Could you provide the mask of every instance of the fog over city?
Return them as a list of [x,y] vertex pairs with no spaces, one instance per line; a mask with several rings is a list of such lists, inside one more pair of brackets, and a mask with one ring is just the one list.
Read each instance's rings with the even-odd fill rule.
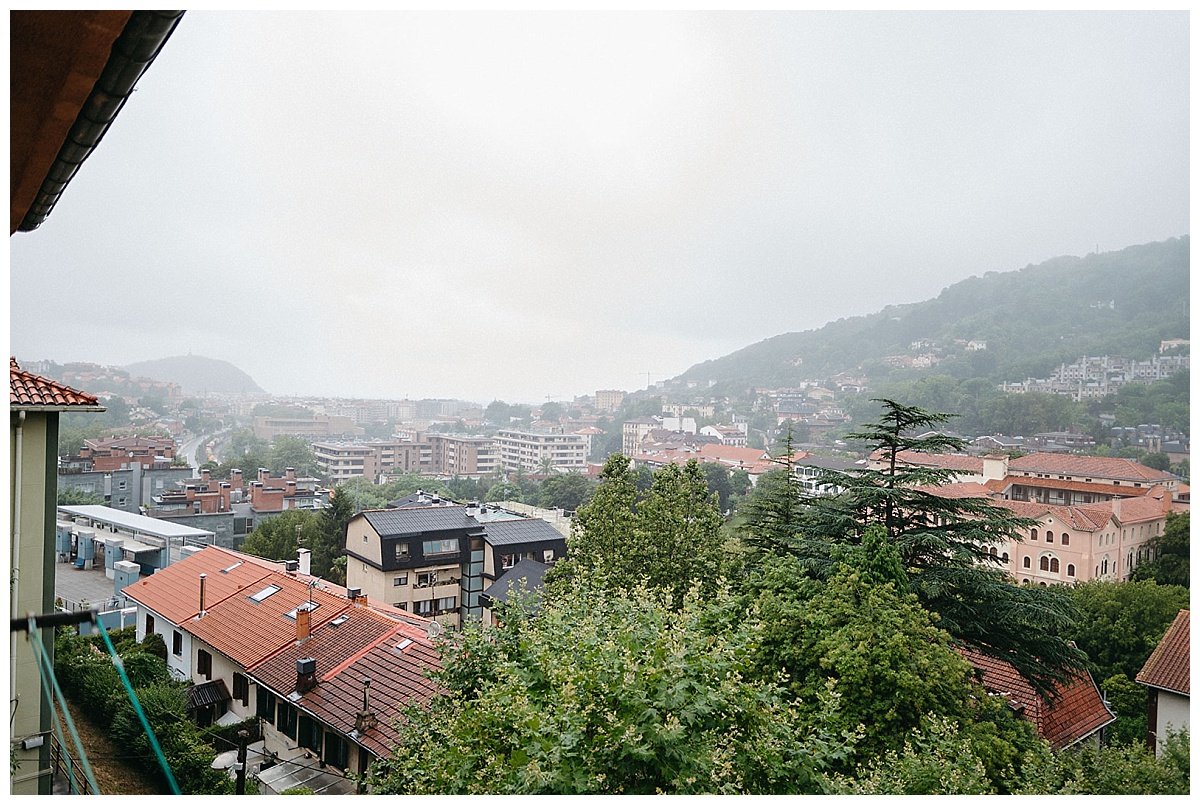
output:
[[117,365],[188,353],[231,361],[272,394],[525,401],[564,400],[602,388],[637,389],[771,336],[930,297],[965,277],[1183,235],[1189,232],[1189,37],[1187,13],[249,13],[189,11],[98,148],[39,230],[10,237],[10,351],[22,360],[92,361]]

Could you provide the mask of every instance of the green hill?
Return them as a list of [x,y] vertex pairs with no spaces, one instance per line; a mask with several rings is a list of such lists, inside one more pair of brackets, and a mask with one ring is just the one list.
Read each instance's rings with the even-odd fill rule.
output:
[[[886,308],[873,315],[841,319],[814,330],[783,334],[695,366],[668,384],[695,382],[702,387],[713,384],[712,393],[735,394],[750,386],[783,387],[844,372],[861,371],[874,380],[918,373],[913,369],[897,369],[894,357],[932,352],[941,362],[925,372],[999,382],[1046,376],[1053,367],[1083,355],[1109,354],[1141,359],[1157,351],[1161,340],[1189,337],[1189,236],[1082,257],[1060,257],[1012,272],[990,272],[952,285],[931,301]],[[986,350],[967,351],[966,341],[986,342]],[[932,346],[911,347],[917,341],[930,342]]]
[[200,394],[208,392],[225,393],[253,393],[260,394],[265,392],[250,376],[227,361],[199,356],[187,355],[140,362],[123,367],[133,376],[178,383],[185,394]]

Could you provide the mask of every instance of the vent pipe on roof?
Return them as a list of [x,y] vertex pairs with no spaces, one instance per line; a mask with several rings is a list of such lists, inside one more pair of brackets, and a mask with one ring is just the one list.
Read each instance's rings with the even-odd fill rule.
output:
[[377,719],[370,709],[369,690],[371,682],[370,677],[364,677],[362,681],[363,687],[363,701],[362,710],[356,715],[355,724],[355,730],[360,735],[364,734],[375,727],[377,723]]
[[206,614],[205,603],[205,591],[207,574],[202,572],[199,576],[199,612],[196,618],[202,618]]

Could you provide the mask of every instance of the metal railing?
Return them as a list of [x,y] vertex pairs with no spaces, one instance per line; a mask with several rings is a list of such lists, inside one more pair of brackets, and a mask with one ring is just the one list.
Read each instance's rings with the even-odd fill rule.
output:
[[66,786],[69,794],[100,795],[101,791],[92,789],[84,769],[77,759],[64,752],[56,734],[50,733],[51,768],[53,773],[53,778]]

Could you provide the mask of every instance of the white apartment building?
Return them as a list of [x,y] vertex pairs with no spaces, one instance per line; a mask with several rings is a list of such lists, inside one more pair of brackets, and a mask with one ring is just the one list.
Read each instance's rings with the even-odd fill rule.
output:
[[429,444],[398,440],[371,442],[317,442],[313,444],[314,457],[323,474],[332,485],[356,477],[366,477],[374,483],[382,473],[397,472],[428,472],[432,463],[432,449]]
[[574,434],[533,432],[514,430],[500,430],[494,439],[499,450],[501,467],[504,472],[524,471],[530,473],[542,472],[546,461],[555,472],[582,472],[586,469],[587,441],[584,436]]

